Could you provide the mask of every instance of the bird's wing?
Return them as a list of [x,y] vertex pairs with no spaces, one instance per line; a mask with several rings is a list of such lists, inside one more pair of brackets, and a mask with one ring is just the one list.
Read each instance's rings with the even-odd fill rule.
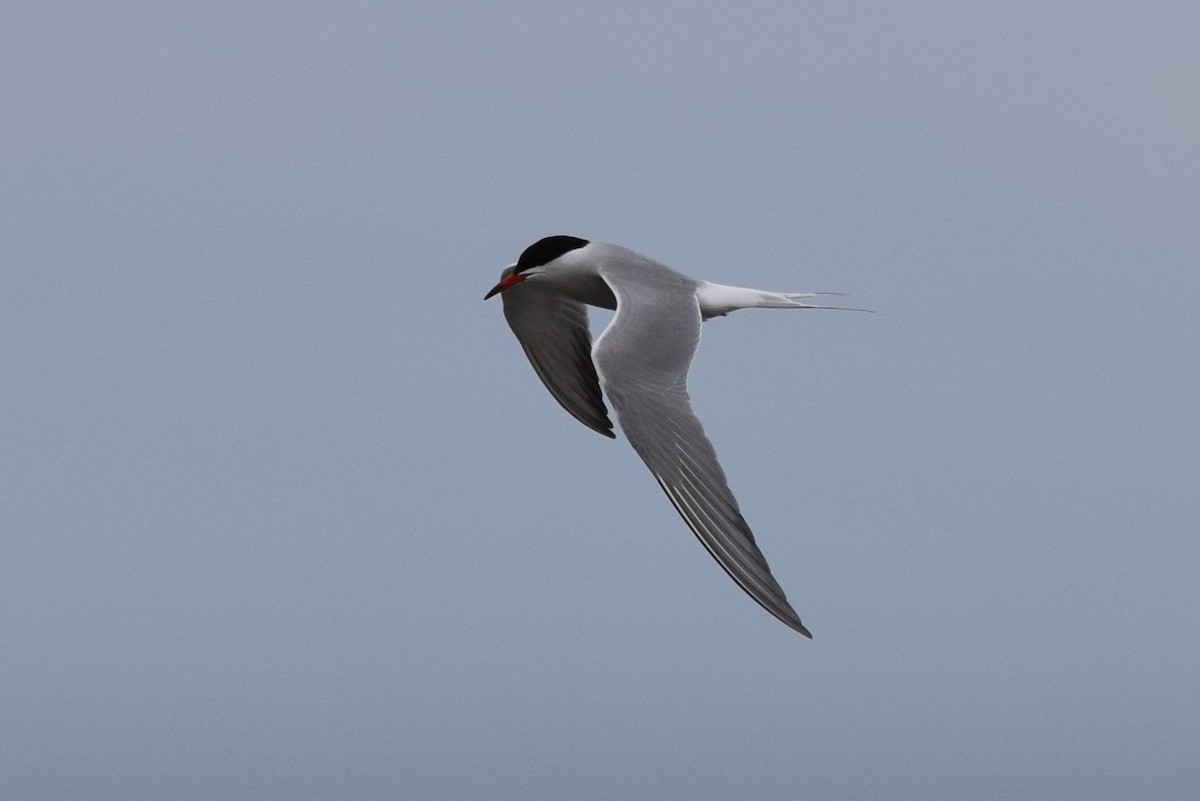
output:
[[591,356],[591,339],[586,310],[583,304],[532,283],[522,283],[504,292],[502,298],[505,318],[538,376],[558,403],[580,422],[603,435],[614,439],[613,424],[608,416]]
[[601,267],[601,273],[617,298],[616,314],[593,348],[593,357],[601,384],[615,410],[629,442],[648,467],[678,512],[708,551],[741,588],[770,613],[799,633],[811,637],[773,576],[734,497],[711,444],[691,407],[685,381],[700,338],[701,316],[693,282],[676,274],[638,265],[636,271],[622,266]]

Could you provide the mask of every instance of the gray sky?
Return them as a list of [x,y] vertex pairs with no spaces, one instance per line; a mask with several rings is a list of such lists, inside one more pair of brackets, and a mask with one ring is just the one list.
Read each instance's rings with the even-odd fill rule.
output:
[[[836,4],[622,4],[573,10],[556,3],[226,3],[8,3],[0,35],[0,780],[9,799],[1193,799],[1200,796],[1200,491],[1200,224],[1200,5],[1182,3]],[[878,314],[747,312],[710,323],[691,380],[692,396],[775,574],[816,639],[801,639],[747,599],[697,544],[625,442],[601,439],[564,414],[537,381],[486,291],[526,244],[552,232],[620,242],[700,278],[777,290],[842,290]]]

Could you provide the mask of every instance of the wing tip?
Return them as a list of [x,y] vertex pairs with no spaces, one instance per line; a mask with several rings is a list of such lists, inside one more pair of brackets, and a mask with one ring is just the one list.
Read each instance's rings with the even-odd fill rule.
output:
[[755,597],[756,601],[779,620],[798,633],[811,640],[813,636],[809,630],[801,621],[799,617],[784,598],[781,609],[771,608]]
[[590,429],[608,438],[616,440],[616,436],[612,422],[607,417],[598,420],[586,419],[572,410],[564,406],[576,419]]

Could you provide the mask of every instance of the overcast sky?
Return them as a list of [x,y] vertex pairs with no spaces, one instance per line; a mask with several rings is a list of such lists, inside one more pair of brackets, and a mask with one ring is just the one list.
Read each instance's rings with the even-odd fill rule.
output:
[[[17,2],[4,6],[0,48],[0,795],[14,799],[922,799],[1196,799],[1200,793],[1200,84],[1200,4],[1176,3],[623,3],[587,8],[554,3]],[[742,594],[693,538],[625,441],[600,438],[566,415],[540,385],[486,291],[527,244],[556,232],[621,243],[699,278],[778,291],[837,290],[878,313],[750,311],[707,323],[690,390],[760,545],[814,640],[794,634]]]

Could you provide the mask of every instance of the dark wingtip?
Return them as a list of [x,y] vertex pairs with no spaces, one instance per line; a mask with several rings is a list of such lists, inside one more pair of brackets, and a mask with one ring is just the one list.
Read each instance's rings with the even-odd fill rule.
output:
[[572,412],[573,416],[593,431],[611,439],[617,439],[612,422],[606,418],[600,421],[594,421],[586,420]]

